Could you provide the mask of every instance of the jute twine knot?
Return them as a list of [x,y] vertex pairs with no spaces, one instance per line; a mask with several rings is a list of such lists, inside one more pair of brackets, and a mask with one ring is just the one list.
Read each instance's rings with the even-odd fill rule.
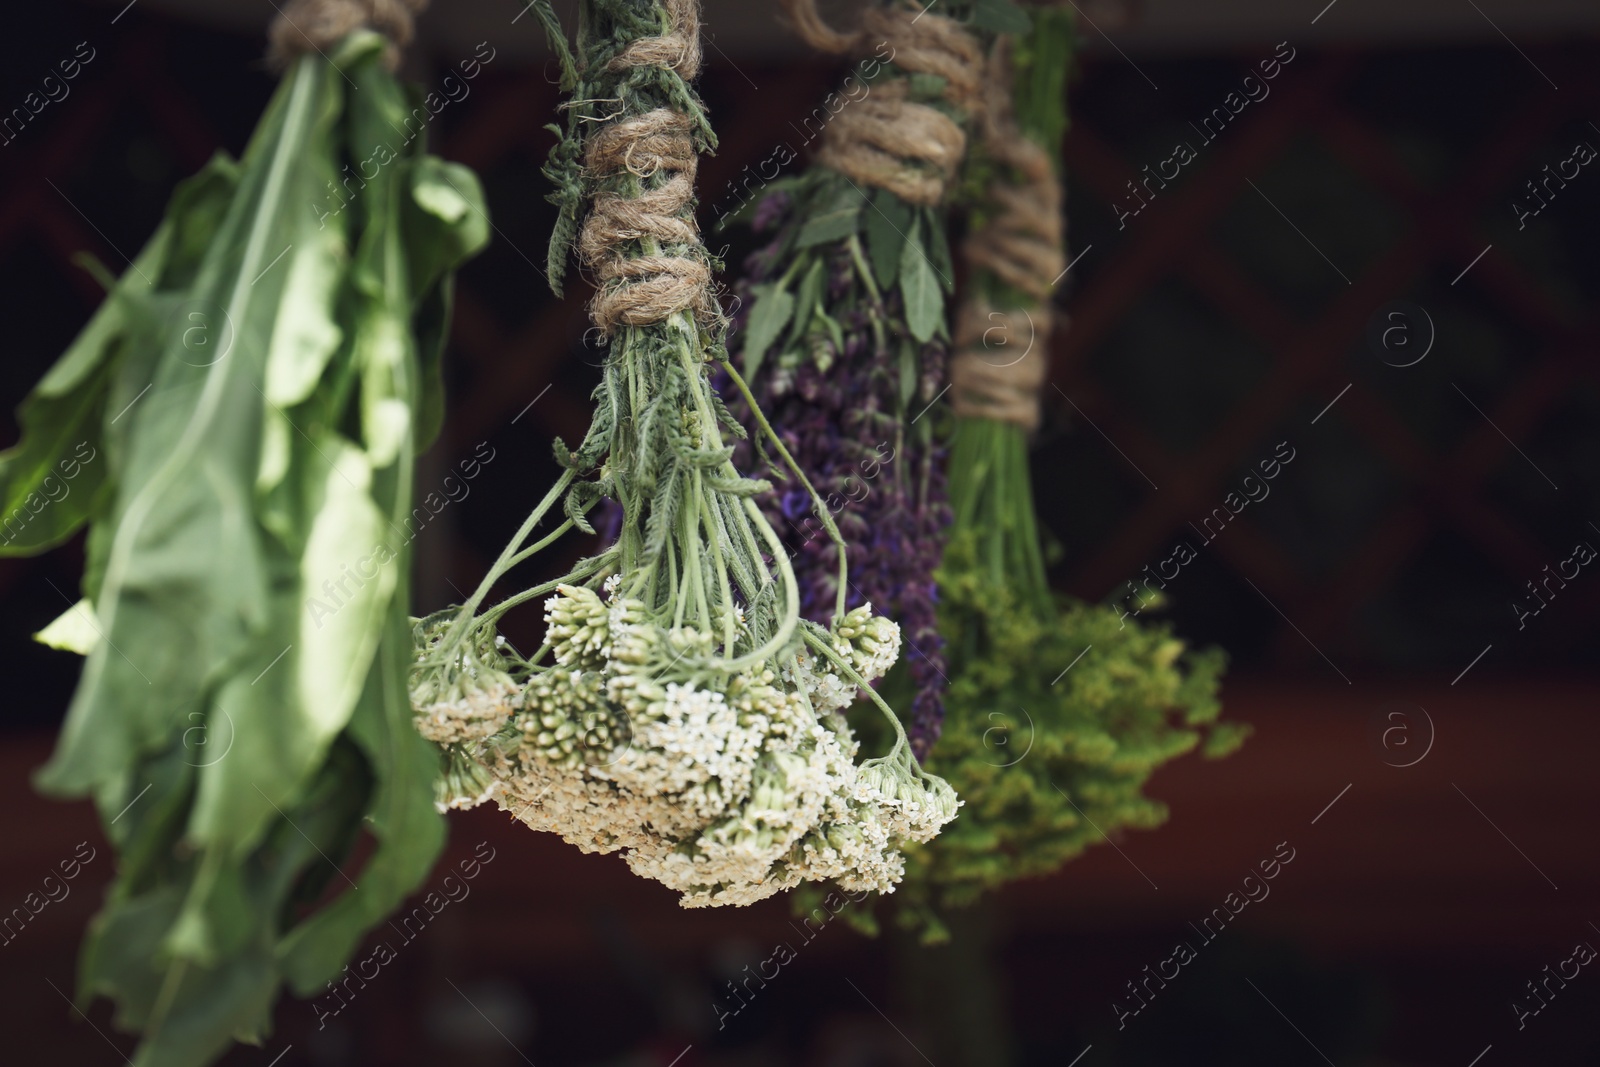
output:
[[[1012,422],[1031,432],[1040,422],[1039,394],[1046,376],[1050,336],[1055,322],[1049,299],[1065,263],[1061,184],[1047,152],[1017,127],[1010,88],[1013,83],[1009,42],[1001,38],[992,51],[979,127],[985,149],[1003,170],[986,192],[986,203],[995,212],[985,225],[972,227],[962,247],[969,266],[987,271],[1037,304],[1031,310],[996,312],[974,295],[957,313],[956,353],[951,365],[953,409],[958,417],[977,416]],[[1012,355],[1019,344],[1029,350],[1026,355]]]
[[398,66],[401,52],[414,37],[414,17],[427,6],[428,0],[291,0],[280,9],[269,30],[269,60],[275,67],[284,68],[300,55],[312,51],[325,53],[333,49],[342,39],[355,30],[369,28],[385,36],[390,41],[385,53],[385,63],[392,70]]
[[[908,203],[929,206],[940,203],[956,176],[966,152],[966,134],[960,122],[935,107],[909,100],[909,84],[904,78],[874,83],[866,96],[842,109],[827,125],[815,161],[838,171],[859,184],[887,189]],[[817,0],[783,0],[784,7],[799,36],[812,46],[829,53],[870,55],[883,44],[889,45],[893,64],[908,73],[936,75],[944,79],[943,99],[961,114],[971,113],[982,102],[983,53],[976,40],[959,21],[925,11],[920,5],[907,2],[867,10],[856,33],[842,33],[827,25],[816,9]]]
[[[618,325],[641,326],[661,322],[679,311],[690,310],[703,322],[716,321],[721,311],[710,290],[711,276],[692,209],[698,161],[689,116],[662,107],[640,115],[608,122],[587,138],[583,166],[591,180],[628,173],[639,179],[639,193],[597,193],[579,234],[577,247],[581,262],[594,273],[598,291],[590,307],[592,321],[609,337]],[[701,57],[696,0],[665,0],[669,28],[661,36],[637,39],[606,65],[609,71],[650,65],[671,68],[688,81],[698,72]],[[648,239],[659,245],[690,249],[691,254],[628,254],[628,243]]]

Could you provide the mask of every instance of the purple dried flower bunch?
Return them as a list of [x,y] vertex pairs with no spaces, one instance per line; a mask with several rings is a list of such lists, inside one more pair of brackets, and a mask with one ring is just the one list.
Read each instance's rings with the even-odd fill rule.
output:
[[[935,571],[940,561],[949,520],[943,452],[933,437],[934,416],[923,418],[942,392],[949,340],[941,328],[920,344],[907,327],[905,299],[899,289],[880,284],[859,233],[815,241],[816,204],[839,205],[839,175],[815,168],[760,200],[752,217],[754,231],[771,239],[748,257],[729,346],[760,408],[826,505],[845,543],[849,578],[846,605],[869,603],[901,624],[912,696],[907,733],[920,760],[939,735],[946,681],[943,642],[937,628]],[[819,623],[828,623],[836,603],[839,555],[807,491],[776,456],[760,454],[760,435],[753,431],[735,459],[741,470],[760,464],[775,487],[758,501],[784,542],[802,590],[801,613]],[[754,431],[748,407],[734,390],[723,390],[734,415]],[[872,208],[855,192],[858,206]]]

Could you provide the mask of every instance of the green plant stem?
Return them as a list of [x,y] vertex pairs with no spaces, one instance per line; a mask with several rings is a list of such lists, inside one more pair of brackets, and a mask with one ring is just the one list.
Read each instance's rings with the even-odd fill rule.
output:
[[[1049,592],[1030,480],[1027,435],[1021,427],[981,417],[958,418],[952,435],[949,490],[955,522],[953,533],[972,532],[978,539],[976,558],[990,581],[1004,584],[1041,618],[1054,615],[1054,601]],[[1013,80],[1014,112],[1020,132],[1042,146],[1052,159],[1059,159],[1062,134],[1066,125],[1065,88],[1073,52],[1074,16],[1069,10],[1039,7],[1032,10],[1033,30],[1017,40],[1013,56],[1016,72]],[[971,284],[992,306],[1023,309],[1038,307],[1038,301],[1008,286],[988,272],[979,272]]]
[[569,518],[547,536],[531,546],[519,552],[508,561],[507,571],[541,551],[575,527],[574,521]]
[[780,651],[788,644],[798,626],[800,615],[798,584],[781,541],[772,529],[756,504],[746,497],[743,501],[745,511],[767,542],[779,570],[785,594],[785,608],[783,620],[774,636],[762,647],[742,657],[717,663],[723,670],[739,671],[767,660]]
[[790,471],[796,475],[811,497],[821,520],[831,539],[837,548],[840,562],[835,618],[835,624],[845,616],[846,591],[848,587],[848,563],[845,543],[833,520],[828,508],[804,472],[795,461],[758,406],[745,380],[726,358],[720,363],[739,390],[758,425],[781,455]]
[[[692,610],[692,620],[707,630],[721,629],[727,655],[711,658],[709,668],[733,673],[767,660],[784,648],[792,638],[799,621],[799,586],[778,538],[759,509],[743,497],[738,521],[726,524],[739,527],[739,538],[757,564],[761,554],[757,533],[771,552],[784,595],[784,608],[774,634],[758,648],[742,655],[733,655],[738,638],[735,599],[722,542],[736,543],[708,502],[703,472],[695,470],[690,475],[695,503],[678,517],[676,535],[682,543],[666,549],[666,579],[673,594],[672,626],[682,626]],[[699,329],[686,312],[679,312],[662,325],[677,334],[671,349],[692,382],[703,376]],[[637,549],[626,526],[618,548],[623,569],[634,573],[628,595],[643,594],[652,605],[662,561],[629,564]],[[623,338],[626,385],[631,399],[648,398],[652,390],[643,377],[643,360],[634,335]],[[722,448],[717,416],[705,390],[693,390],[693,409],[701,426],[703,448]],[[625,471],[628,457],[614,455],[616,469]],[[710,558],[710,574],[702,563],[702,546]],[[727,474],[738,476],[730,463]],[[716,581],[715,593],[706,583]]]
[[[711,535],[710,540],[713,562],[720,585],[725,590],[731,589],[721,547],[722,533],[701,490],[702,474],[698,469],[695,473],[696,493],[701,521]],[[733,648],[737,626],[731,597],[724,597],[722,604],[722,620],[724,632],[724,647]]]
[[[507,544],[468,600],[459,610],[450,624],[448,636],[442,642],[436,655],[447,662],[471,631],[477,628],[480,620],[475,619],[477,611],[495,584],[516,563],[528,557],[524,554],[519,554],[523,544],[539,522],[570,486],[576,473],[569,467],[524,521],[512,539]],[[503,603],[492,617],[497,619],[506,609]]]
[[615,550],[611,549],[581,562],[569,572],[561,577],[509,597],[485,611],[478,621],[482,626],[491,626],[506,613],[522,604],[552,592],[560,586],[583,580],[605,569],[615,558]]
[[852,234],[847,242],[851,255],[854,268],[872,299],[877,314],[870,317],[877,349],[881,350],[887,347],[884,324],[887,314],[877,282],[869,265],[867,264],[858,234]]
[[[847,679],[856,685],[859,691],[864,692],[890,723],[897,739],[885,759],[891,759],[903,752],[910,754],[908,739],[899,717],[877,692],[853,667],[846,659],[838,654],[827,641],[819,637],[808,627],[801,629],[805,641]],[[915,760],[910,758],[909,763],[920,770]]]

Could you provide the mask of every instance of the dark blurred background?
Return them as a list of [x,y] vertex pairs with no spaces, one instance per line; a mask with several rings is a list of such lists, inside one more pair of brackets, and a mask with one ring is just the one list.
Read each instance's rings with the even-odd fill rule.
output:
[[[1600,546],[1599,165],[1579,162],[1600,148],[1600,7],[1591,0],[1099,0],[1080,0],[1086,40],[1067,151],[1073,265],[1061,289],[1072,327],[1059,341],[1034,468],[1041,511],[1059,545],[1056,585],[1088,599],[1120,595],[1187,543],[1197,555],[1169,585],[1169,615],[1186,638],[1228,650],[1227,712],[1257,729],[1241,753],[1219,764],[1182,759],[1151,783],[1173,816],[965,916],[953,945],[934,950],[832,924],[807,942],[781,900],[738,911],[680,911],[668,891],[484,810],[454,817],[449,866],[486,841],[495,858],[452,905],[335,1019],[286,1001],[267,1045],[234,1051],[227,1064],[514,1064],[655,1067],[1165,1067],[1179,1064],[1500,1065],[1600,1063],[1600,972],[1552,982],[1580,942],[1600,946],[1600,690],[1594,656],[1600,576],[1571,568],[1576,544]],[[119,270],[155,226],[172,186],[219,148],[237,154],[274,85],[260,60],[270,1],[119,0],[14,9],[0,44],[0,112],[12,115],[65,58],[82,64],[67,94],[0,133],[0,288],[8,334],[0,372],[0,447],[17,438],[11,411],[100,300],[77,252]],[[408,65],[429,86],[487,42],[495,58],[429,128],[436,149],[483,174],[496,227],[493,247],[464,272],[451,351],[448,429],[421,472],[422,492],[469,455],[494,455],[470,487],[418,536],[420,610],[460,599],[551,478],[550,438],[582,436],[600,355],[585,343],[584,287],[553,301],[541,272],[551,216],[540,171],[559,94],[535,25],[513,0],[436,1]],[[0,560],[0,649],[7,692],[0,732],[0,911],[10,911],[81,843],[97,851],[70,892],[0,948],[0,1018],[8,1063],[116,1064],[133,1048],[100,1003],[84,1019],[69,1006],[76,944],[112,866],[89,806],[44,802],[27,786],[70,697],[78,662],[28,639],[76,598],[81,544],[36,560]],[[768,0],[710,2],[705,93],[722,145],[700,172],[707,224],[736,197],[741,171],[785,144],[840,71],[794,47]],[[1282,841],[1295,853],[1278,880],[1168,985],[1141,985],[1142,1011],[1130,991]],[[787,941],[800,951],[736,1016],[725,985]],[[1212,514],[1261,462],[1289,454],[1269,492],[1225,524]],[[1182,144],[1194,154],[1173,179],[1143,184]],[[736,267],[749,239],[734,231],[710,238]],[[1243,80],[1274,58],[1281,66],[1264,93]]]

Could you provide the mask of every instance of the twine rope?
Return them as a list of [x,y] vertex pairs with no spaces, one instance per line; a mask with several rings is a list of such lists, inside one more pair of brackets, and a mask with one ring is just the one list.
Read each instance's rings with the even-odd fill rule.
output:
[[1040,394],[1048,368],[1046,353],[1050,334],[1050,313],[1020,309],[997,310],[976,296],[965,300],[957,312],[956,351],[950,366],[952,409],[958,418],[981,417],[1012,423],[1031,433],[1040,423]]
[[[967,136],[961,122],[935,107],[909,100],[909,83],[905,78],[874,83],[866,97],[842,109],[827,125],[815,159],[861,185],[887,189],[908,203],[924,206],[939,204],[953,183],[966,152]],[[817,0],[783,0],[784,8],[797,33],[810,45],[828,53],[870,55],[881,44],[890,45],[893,64],[910,74],[934,74],[944,79],[943,99],[960,115],[970,114],[983,103],[983,53],[975,39],[961,23],[908,2],[867,9],[855,33],[843,33],[829,26],[816,9]]]
[[[576,242],[580,261],[594,274],[598,291],[590,307],[592,320],[608,338],[618,325],[645,326],[689,309],[702,322],[714,322],[721,314],[711,290],[711,275],[692,210],[698,161],[689,116],[659,107],[644,114],[607,122],[585,143],[584,168],[591,180],[628,173],[639,179],[639,192],[603,192],[596,195]],[[663,66],[690,80],[698,73],[701,59],[697,0],[664,0],[667,28],[660,36],[636,39],[606,65],[608,70],[619,71],[645,66]],[[627,245],[642,240],[688,249],[690,254],[628,254]],[[658,175],[663,179],[646,187]]]
[[401,52],[413,39],[415,16],[427,6],[428,0],[290,0],[281,10],[269,29],[269,61],[281,69],[306,52],[324,53],[335,47],[344,37],[358,29],[369,28],[385,36],[390,41],[385,53],[385,63],[392,70],[398,66]]
[[[996,311],[973,294],[957,313],[956,352],[951,364],[952,406],[957,417],[985,417],[1014,423],[1031,433],[1040,423],[1040,393],[1046,376],[1050,336],[1055,324],[1050,298],[1065,263],[1062,185],[1046,150],[1023,133],[1016,123],[1011,92],[1013,81],[1010,43],[1002,37],[991,51],[986,90],[978,124],[986,151],[1003,169],[985,194],[994,216],[985,226],[971,228],[962,249],[969,266],[986,271],[1035,302],[1034,308]],[[1025,356],[1012,357],[1007,349],[1024,342],[1030,347]]]
[[702,56],[699,35],[699,13],[697,0],[664,0],[663,7],[668,23],[667,31],[659,36],[635,39],[622,53],[607,64],[607,69],[614,72],[650,65],[666,67],[675,71],[686,81],[691,81],[698,75]]

